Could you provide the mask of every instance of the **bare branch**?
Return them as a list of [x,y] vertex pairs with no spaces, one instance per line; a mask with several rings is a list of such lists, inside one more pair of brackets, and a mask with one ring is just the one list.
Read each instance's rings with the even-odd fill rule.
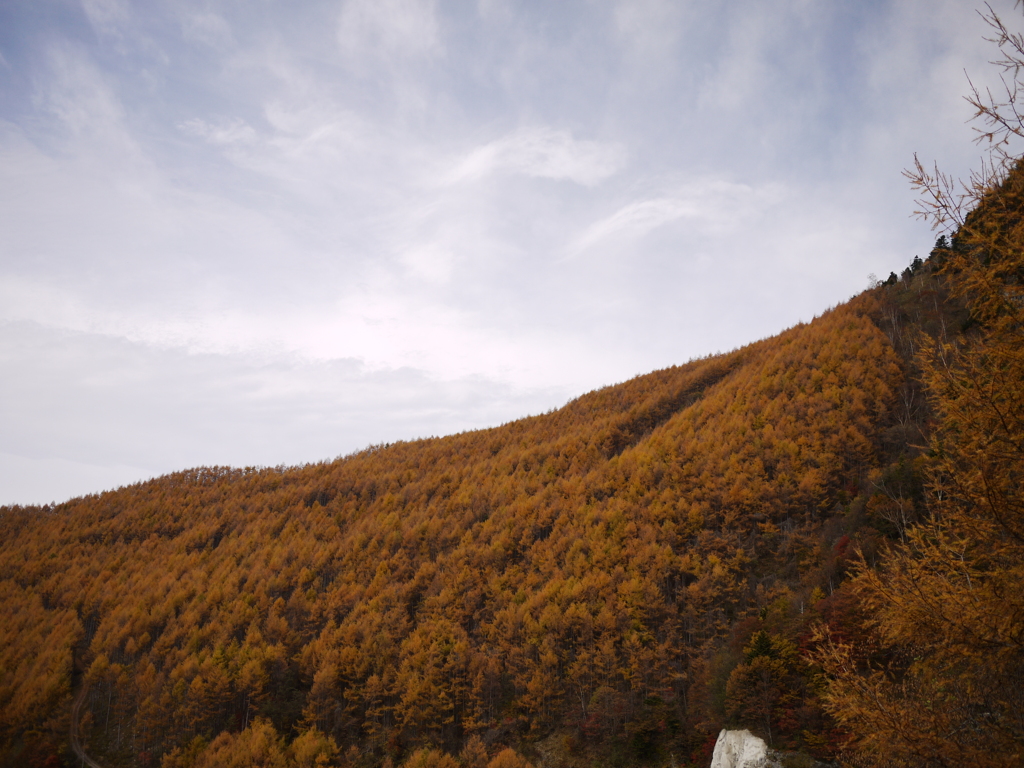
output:
[[[1020,141],[1024,141],[1024,112],[1019,105],[1024,89],[1024,34],[1011,32],[987,2],[984,10],[978,13],[992,31],[992,36],[985,39],[997,47],[1000,55],[989,63],[1000,69],[1001,93],[997,95],[988,87],[982,92],[967,75],[969,93],[964,97],[974,110],[971,120],[976,142],[987,150],[980,169],[965,183],[941,173],[936,166],[933,172],[926,172],[915,154],[913,169],[903,171],[921,197],[916,202],[919,206],[914,215],[932,222],[933,229],[954,232],[963,225],[966,213],[977,205],[986,194],[1001,183],[1020,156]],[[1018,0],[1017,7],[1024,4]]]

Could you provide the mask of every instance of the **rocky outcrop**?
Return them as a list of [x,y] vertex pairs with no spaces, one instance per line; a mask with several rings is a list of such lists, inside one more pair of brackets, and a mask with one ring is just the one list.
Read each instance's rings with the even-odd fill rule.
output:
[[723,729],[720,733],[714,749],[711,768],[774,768],[780,764],[769,750],[765,741],[746,730],[727,730]]

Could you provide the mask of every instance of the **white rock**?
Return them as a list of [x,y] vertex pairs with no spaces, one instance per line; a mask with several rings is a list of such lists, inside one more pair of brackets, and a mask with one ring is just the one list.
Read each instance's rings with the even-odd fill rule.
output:
[[720,733],[714,749],[711,768],[765,768],[775,763],[769,759],[768,745],[760,738],[755,736],[747,730],[727,730],[723,729]]

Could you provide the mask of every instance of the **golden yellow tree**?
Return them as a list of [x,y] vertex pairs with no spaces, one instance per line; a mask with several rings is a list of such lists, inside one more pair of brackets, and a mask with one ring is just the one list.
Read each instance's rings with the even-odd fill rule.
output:
[[925,194],[925,214],[955,232],[951,247],[936,253],[953,292],[967,300],[975,326],[961,337],[929,339],[919,359],[939,424],[932,441],[930,517],[908,531],[905,543],[893,548],[877,570],[863,569],[854,586],[869,614],[882,661],[868,668],[854,663],[856,648],[834,643],[824,657],[834,677],[829,696],[831,710],[853,735],[852,764],[903,766],[1018,766],[1024,763],[1024,475],[1024,162],[1010,156],[1011,141],[1024,135],[1014,104],[1024,66],[1024,38],[1009,32],[998,17],[988,13],[1003,58],[997,63],[1009,73],[1006,102],[972,91],[971,100],[986,125],[979,137],[993,148],[987,168],[961,190],[942,174],[925,172],[920,164],[908,175]]

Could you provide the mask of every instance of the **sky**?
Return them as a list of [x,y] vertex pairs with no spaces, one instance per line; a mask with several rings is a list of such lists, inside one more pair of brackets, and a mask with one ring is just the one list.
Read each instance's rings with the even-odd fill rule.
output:
[[[915,194],[901,174],[918,157],[960,177],[980,164],[964,96],[969,84],[998,84],[987,26],[964,0],[729,0],[566,0],[557,3],[492,0],[173,0],[0,0],[0,504],[55,502],[199,465],[276,466],[328,460],[376,444],[483,428],[551,410],[590,390],[748,343],[811,319],[929,251],[936,233],[913,215]],[[991,4],[1011,24],[1021,17],[1010,0]]]

